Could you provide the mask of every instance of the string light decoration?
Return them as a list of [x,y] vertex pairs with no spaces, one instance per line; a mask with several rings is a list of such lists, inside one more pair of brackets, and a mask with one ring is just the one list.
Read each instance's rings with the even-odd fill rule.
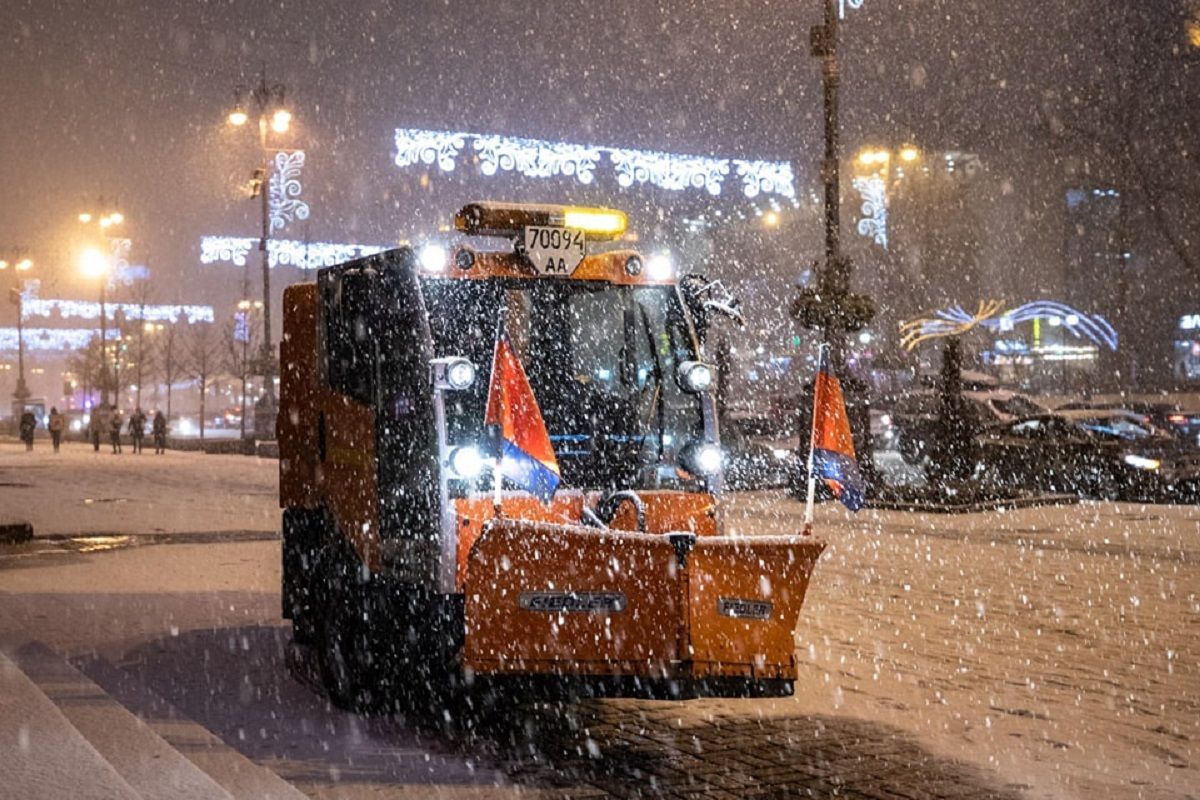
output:
[[[388,246],[318,242],[306,242],[294,240],[268,239],[267,244],[268,260],[271,267],[289,266],[304,270],[315,270],[386,250]],[[221,236],[206,236],[201,238],[201,264],[228,263],[238,266],[244,266],[249,253],[258,246],[259,238]]]
[[622,188],[647,183],[666,190],[702,189],[715,196],[720,194],[726,177],[732,172],[742,179],[742,192],[748,198],[769,193],[795,200],[794,175],[790,162],[717,158],[487,134],[400,128],[395,131],[395,164],[402,168],[418,165],[435,166],[446,172],[454,172],[460,153],[469,149],[476,155],[481,173],[490,177],[505,170],[533,178],[568,176],[585,185],[593,182],[600,167],[607,161]]
[[1101,315],[1090,315],[1059,302],[1044,300],[1027,303],[1008,311],[1001,312],[1002,304],[998,300],[981,301],[975,314],[968,313],[960,305],[935,312],[933,316],[911,320],[901,325],[902,336],[901,343],[909,352],[928,339],[962,334],[980,325],[994,332],[1012,331],[1016,325],[1037,319],[1046,321],[1053,326],[1062,326],[1076,338],[1084,338],[1099,346],[1103,346],[1113,351],[1118,349],[1119,337],[1112,325]]
[[839,0],[839,17],[845,20],[847,8],[857,10],[862,8],[864,0]]
[[[55,352],[68,352],[82,350],[98,333],[94,328],[73,329],[43,328],[24,328],[23,332],[24,346],[25,350]],[[0,351],[16,351],[18,347],[18,330],[14,327],[0,329]],[[107,332],[106,340],[114,341],[120,338],[120,331],[115,329]]]
[[278,152],[273,159],[274,170],[268,182],[268,215],[271,234],[281,231],[291,221],[308,219],[310,211],[308,205],[299,198],[302,192],[302,185],[299,179],[305,163],[305,153],[301,150]]
[[[183,318],[189,323],[206,322],[211,324],[214,320],[213,306],[201,305],[168,305],[117,303],[107,302],[105,306],[106,319],[115,320],[119,313],[124,319],[152,322],[177,322]],[[30,281],[22,295],[22,319],[41,318],[51,318],[56,314],[63,319],[77,318],[91,320],[99,319],[101,312],[100,303],[96,302],[39,297],[40,282]]]
[[852,182],[853,187],[858,191],[862,199],[861,209],[862,217],[857,224],[857,230],[860,235],[874,239],[875,243],[884,249],[888,249],[888,207],[886,181],[881,175],[872,175],[855,177]]

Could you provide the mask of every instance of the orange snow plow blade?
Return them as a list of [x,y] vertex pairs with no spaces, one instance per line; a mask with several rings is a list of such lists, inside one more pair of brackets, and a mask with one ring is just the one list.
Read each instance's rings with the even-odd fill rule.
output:
[[811,572],[825,544],[811,537],[736,538],[685,533],[649,534],[503,519],[489,525],[471,550],[465,589],[465,667],[476,676],[544,677],[565,681],[593,694],[628,693],[682,697],[703,695],[790,694],[795,676],[794,633]]

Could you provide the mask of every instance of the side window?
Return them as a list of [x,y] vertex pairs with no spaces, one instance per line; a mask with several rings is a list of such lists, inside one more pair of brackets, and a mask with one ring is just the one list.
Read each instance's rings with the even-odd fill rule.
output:
[[377,338],[373,326],[371,280],[361,273],[348,272],[328,275],[322,286],[322,308],[325,376],[332,389],[365,404],[370,404],[374,401],[375,376],[377,364],[376,349]]
[[1045,438],[1045,426],[1043,421],[1039,419],[1033,419],[1014,424],[1009,427],[1009,434],[1013,436],[1028,439],[1038,439]]

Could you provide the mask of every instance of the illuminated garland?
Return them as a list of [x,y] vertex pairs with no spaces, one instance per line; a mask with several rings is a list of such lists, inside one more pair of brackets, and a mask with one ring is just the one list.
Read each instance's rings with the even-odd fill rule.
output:
[[930,318],[915,319],[902,324],[902,345],[910,351],[927,339],[962,334],[979,324],[994,332],[1012,331],[1016,324],[1036,320],[1046,320],[1052,325],[1061,325],[1076,338],[1085,338],[1097,345],[1102,345],[1113,351],[1118,349],[1119,337],[1112,325],[1101,315],[1089,315],[1057,301],[1034,301],[1001,313],[999,301],[981,302],[977,314],[971,315],[960,306],[938,311]]
[[856,225],[859,234],[871,238],[884,249],[888,249],[888,235],[887,231],[888,221],[887,192],[885,180],[879,174],[863,177],[855,177],[852,182],[853,187],[857,190],[862,198],[861,211],[863,216]]
[[[271,267],[289,266],[305,270],[319,269],[386,250],[387,246],[377,245],[349,244],[268,239],[268,262]],[[229,263],[239,266],[245,266],[250,251],[258,247],[259,239],[223,236],[206,236],[201,239],[201,264]]]
[[[89,343],[99,332],[92,328],[75,329],[27,328],[23,332],[23,347],[28,351],[47,351],[64,352],[81,350],[87,347]],[[0,328],[0,351],[14,352],[18,350],[18,330],[13,328]],[[107,340],[117,340],[121,332],[115,329],[107,332]]]
[[[107,319],[116,319],[118,315],[130,320],[157,322],[177,322],[182,316],[190,323],[214,321],[213,307],[204,305],[162,305],[119,303],[105,303],[105,311]],[[101,311],[99,302],[58,299],[42,299],[35,297],[25,297],[22,303],[23,318],[50,317],[57,313],[62,318],[99,319]]]
[[308,205],[299,198],[302,188],[299,178],[305,163],[305,154],[302,150],[276,153],[274,160],[274,171],[268,182],[268,215],[271,234],[282,230],[290,221],[307,219],[310,213]]
[[725,178],[733,170],[742,180],[743,194],[750,199],[760,194],[773,194],[795,200],[794,176],[791,163],[717,158],[494,135],[401,128],[396,130],[394,163],[401,168],[423,164],[451,173],[455,168],[459,154],[471,143],[471,150],[477,154],[481,173],[490,176],[507,170],[532,178],[572,176],[583,185],[592,183],[606,153],[621,187],[647,183],[668,190],[703,189],[712,195],[719,195]]

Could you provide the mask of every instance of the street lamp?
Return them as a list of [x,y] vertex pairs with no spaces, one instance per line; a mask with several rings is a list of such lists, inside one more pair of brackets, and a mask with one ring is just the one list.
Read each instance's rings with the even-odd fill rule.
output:
[[[269,84],[264,71],[248,96],[257,115],[259,136],[264,162],[252,180],[252,196],[261,199],[262,226],[259,246],[261,261],[263,290],[262,313],[263,320],[262,355],[263,395],[256,407],[255,431],[258,439],[275,439],[276,400],[274,382],[274,360],[271,336],[271,304],[268,244],[270,233],[269,181],[272,170],[271,153],[268,147],[268,131],[283,135],[291,129],[292,115],[285,105],[286,89],[284,84]],[[243,126],[251,119],[243,100],[243,93],[240,87],[235,92],[236,104],[226,119],[235,129]]]
[[11,273],[13,284],[10,290],[10,298],[17,307],[18,357],[18,379],[13,395],[14,416],[19,417],[24,410],[24,404],[30,395],[25,381],[23,343],[23,304],[24,278],[22,274],[32,269],[33,263],[31,259],[24,257],[22,250],[18,249],[15,254],[16,259],[13,264],[5,260],[0,260],[0,272]]
[[[114,258],[95,247],[87,247],[80,255],[80,270],[86,277],[99,278],[100,290],[100,351],[101,369],[100,373],[101,403],[107,405],[109,399],[108,386],[106,289],[113,267]],[[78,215],[78,221],[86,226],[95,223],[106,236],[110,228],[124,223],[125,219],[121,212],[110,209],[102,212],[86,211]]]

